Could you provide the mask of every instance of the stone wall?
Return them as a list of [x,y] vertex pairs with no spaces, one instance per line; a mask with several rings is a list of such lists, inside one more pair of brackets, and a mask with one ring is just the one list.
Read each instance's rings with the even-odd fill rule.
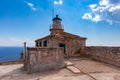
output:
[[[85,43],[84,40],[80,40],[74,39],[72,40],[70,40],[66,41],[67,51],[68,56],[71,57],[76,56],[80,56],[80,52],[83,51],[84,51],[85,47]],[[76,51],[81,50],[78,52]]]
[[64,58],[63,49],[61,48],[39,48],[35,47],[37,48],[28,48],[27,51],[27,58],[25,64],[24,63],[25,71],[26,69],[28,73],[30,73],[42,71],[49,70],[58,69],[64,67],[65,67]]
[[102,61],[108,63],[113,64],[117,66],[120,66],[120,47],[99,47],[93,46],[91,47],[86,47],[86,53],[87,57],[90,57],[94,59]]

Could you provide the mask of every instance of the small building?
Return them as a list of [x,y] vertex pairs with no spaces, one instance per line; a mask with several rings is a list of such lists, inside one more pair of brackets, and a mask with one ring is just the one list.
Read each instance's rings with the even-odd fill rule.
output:
[[[47,36],[39,39],[35,40],[35,45],[36,43],[35,47],[29,47],[26,49],[25,47],[25,55],[24,68],[28,73],[32,73],[42,71],[49,70],[58,69],[62,68],[66,66],[64,58],[67,57],[80,56],[84,56],[85,54],[85,48],[86,38],[78,36],[78,35],[71,34],[66,32],[65,33],[61,23],[62,19],[59,18],[57,14],[55,18],[53,18],[53,22],[52,25],[50,29],[50,35]],[[25,43],[24,46],[26,45]]]
[[64,29],[61,23],[62,19],[58,17],[58,15],[56,15],[56,17],[52,19],[53,22],[51,27],[50,28],[50,35],[48,35],[45,37],[35,40],[36,46],[37,47],[42,47],[53,48],[57,48],[61,47],[64,48],[64,54],[66,57],[79,56],[83,56],[85,55],[85,51],[86,39],[85,37],[81,37],[77,35],[72,34],[67,32],[64,32]]

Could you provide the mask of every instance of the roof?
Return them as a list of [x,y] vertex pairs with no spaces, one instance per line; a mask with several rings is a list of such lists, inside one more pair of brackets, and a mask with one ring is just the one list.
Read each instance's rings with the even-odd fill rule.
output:
[[72,34],[67,32],[63,32],[63,36],[65,37],[69,37],[81,39],[86,39],[88,38],[77,36],[79,35]]
[[50,35],[48,35],[42,38],[36,39],[35,42],[41,40],[50,38]]
[[59,36],[65,39],[71,39],[69,38],[74,39],[81,39],[86,40],[88,38],[77,36],[79,35],[70,34],[72,33],[63,32],[61,35],[57,34],[53,36],[52,35],[48,35],[42,38],[40,38],[36,40],[35,41],[35,42],[38,41],[45,39],[49,39],[56,36]]

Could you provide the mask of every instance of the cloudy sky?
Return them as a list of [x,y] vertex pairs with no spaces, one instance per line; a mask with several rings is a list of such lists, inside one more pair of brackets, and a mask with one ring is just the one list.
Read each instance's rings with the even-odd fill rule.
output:
[[76,34],[83,37],[87,37],[87,45],[90,46],[120,46],[120,0],[0,0],[0,46],[22,46],[24,41],[26,41],[29,46],[33,46],[34,44],[34,40],[45,36],[49,34],[49,27],[52,23],[52,13],[54,7],[54,15],[58,14],[61,19],[62,17],[62,23],[66,32]]

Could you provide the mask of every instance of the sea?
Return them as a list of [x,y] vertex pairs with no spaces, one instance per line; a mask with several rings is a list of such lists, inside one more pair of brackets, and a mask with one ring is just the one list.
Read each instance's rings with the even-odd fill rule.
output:
[[20,59],[20,57],[21,51],[22,53],[24,48],[22,47],[0,47],[0,62],[8,61],[12,60],[16,60]]

